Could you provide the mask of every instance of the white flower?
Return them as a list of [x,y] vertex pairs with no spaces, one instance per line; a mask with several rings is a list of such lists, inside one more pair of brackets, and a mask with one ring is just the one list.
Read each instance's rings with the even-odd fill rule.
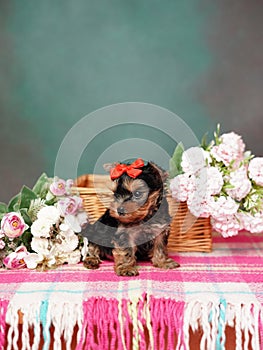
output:
[[24,260],[26,264],[27,268],[31,269],[35,269],[38,265],[40,263],[43,261],[43,256],[36,253],[31,253],[25,257]]
[[88,220],[87,213],[83,211],[84,212],[81,212],[76,215],[66,215],[64,219],[65,223],[75,232],[77,233],[81,232],[81,231],[83,227],[87,222]]
[[62,234],[60,234],[56,237],[61,240],[61,243],[56,243],[56,248],[58,252],[63,253],[69,253],[76,249],[78,245],[79,241],[78,236],[74,234],[75,235],[67,236],[62,236]]
[[46,206],[39,211],[37,215],[38,219],[41,219],[53,225],[54,224],[58,223],[58,222],[60,219],[60,213],[58,209],[54,206]]
[[65,237],[69,237],[75,235],[74,231],[73,231],[71,227],[70,229],[70,226],[64,223],[62,223],[62,225],[61,223],[59,227],[60,229],[60,234]]
[[51,246],[50,248],[50,245],[48,239],[44,238],[33,237],[31,243],[31,247],[34,252],[39,253],[45,255],[49,254]]
[[248,169],[249,175],[250,178],[258,185],[263,186],[263,157],[255,157],[250,161]]
[[183,152],[182,157],[181,165],[183,170],[185,173],[194,174],[199,170],[203,168],[208,164],[211,162],[211,158],[208,152],[203,149],[199,147],[192,147],[187,150]]
[[245,167],[241,165],[241,167],[237,169],[230,173],[229,178],[229,183],[234,187],[232,188],[227,188],[226,191],[231,197],[239,201],[240,201],[247,196],[247,195],[250,191],[252,186],[247,176],[247,171]]
[[42,218],[43,219],[38,219],[35,221],[33,223],[31,227],[31,232],[34,237],[39,237],[46,238],[50,237],[50,233],[52,225],[49,221],[47,221]]

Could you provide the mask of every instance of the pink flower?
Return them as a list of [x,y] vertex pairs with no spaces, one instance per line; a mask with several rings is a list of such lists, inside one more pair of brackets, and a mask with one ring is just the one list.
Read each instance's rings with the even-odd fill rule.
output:
[[238,213],[238,218],[240,222],[241,229],[244,229],[252,233],[259,233],[263,232],[263,213],[257,213],[253,215],[249,213],[241,212]]
[[8,256],[3,259],[3,262],[6,267],[10,269],[17,269],[26,267],[25,258],[29,253],[27,251],[26,247],[23,246],[19,246],[15,251],[15,252],[10,253]]
[[190,193],[194,191],[194,187],[193,178],[187,174],[181,174],[173,178],[170,182],[170,188],[173,199],[174,198],[179,201],[187,201]]
[[25,223],[23,218],[20,213],[14,212],[10,212],[6,214],[5,214],[1,222],[1,230],[6,236],[10,238],[14,238],[18,237],[22,235],[24,231],[26,231],[29,226]]
[[195,184],[197,190],[200,194],[202,193],[210,195],[214,195],[220,193],[221,190],[224,182],[222,175],[218,168],[214,167],[208,167],[202,169],[196,173],[196,177]]
[[210,203],[209,202],[210,206],[211,215],[214,219],[218,219],[225,216],[230,216],[236,214],[239,207],[239,205],[235,200],[230,197],[221,196],[218,198],[212,197],[212,199]]
[[189,210],[194,216],[199,217],[208,217],[211,215],[210,210],[211,195],[205,194],[207,193],[200,195],[197,191],[190,194],[187,204]]
[[248,169],[249,175],[250,178],[258,185],[263,186],[263,157],[255,157],[250,161]]
[[207,162],[208,164],[211,162],[211,158],[208,152],[203,149],[199,147],[192,147],[182,153],[182,160],[181,164],[182,168],[185,173],[194,174],[199,170],[207,166]]
[[235,215],[226,215],[219,217],[215,218],[211,218],[211,222],[213,229],[222,234],[223,237],[229,237],[237,235],[239,230],[241,229],[238,221]]
[[75,215],[82,206],[82,200],[80,197],[76,196],[72,196],[70,197],[66,197],[66,198],[59,201],[58,203],[58,207],[60,211],[63,216],[70,215]]
[[243,166],[230,173],[229,177],[229,181],[232,186],[234,186],[235,187],[226,189],[227,194],[229,194],[232,198],[237,200],[240,201],[247,196],[247,195],[250,191],[252,186],[250,181],[247,176],[247,172],[246,168]]
[[216,160],[220,162],[221,160],[225,165],[229,166],[232,161],[234,161],[237,163],[241,161],[243,159],[244,155],[245,145],[240,136],[233,132],[232,132],[221,135],[219,139],[221,142],[219,145],[213,146],[211,150],[211,154]]
[[56,178],[55,178],[53,182],[50,186],[50,191],[53,195],[58,196],[62,196],[66,194],[66,181],[62,179]]

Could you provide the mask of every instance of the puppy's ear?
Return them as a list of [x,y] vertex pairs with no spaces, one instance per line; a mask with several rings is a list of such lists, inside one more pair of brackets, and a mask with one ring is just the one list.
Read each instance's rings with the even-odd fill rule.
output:
[[[110,191],[115,192],[117,187],[117,182],[116,180],[112,181],[114,180],[109,180],[106,185],[106,186]],[[113,169],[118,163],[116,162],[114,163],[107,163],[103,165],[104,170],[108,172],[109,174],[112,168]]]
[[167,178],[168,180],[169,175],[168,171],[166,171],[159,166],[157,165],[153,162],[149,162],[149,163],[154,169],[158,171],[160,175],[163,182],[163,183],[166,182]]
[[103,165],[104,170],[109,173],[110,173],[111,169],[112,169],[119,163],[115,162],[113,163],[107,163]]

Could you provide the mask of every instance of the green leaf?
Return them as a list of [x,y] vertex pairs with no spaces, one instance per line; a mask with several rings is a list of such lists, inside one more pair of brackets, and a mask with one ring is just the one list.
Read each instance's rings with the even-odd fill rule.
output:
[[33,192],[38,196],[42,198],[45,193],[46,195],[47,190],[47,186],[49,179],[48,177],[44,172],[39,178],[33,188]]
[[19,209],[21,197],[21,193],[18,194],[11,199],[8,205],[8,212],[17,211]]
[[0,221],[1,221],[3,217],[8,211],[7,205],[4,203],[0,202]]
[[24,245],[27,249],[30,253],[31,252],[33,251],[31,247],[32,235],[29,231],[25,231],[21,237],[21,239]]
[[0,213],[4,213],[4,214],[8,212],[8,209],[6,204],[2,202],[0,202]]
[[33,200],[37,198],[36,194],[29,188],[27,186],[23,186],[22,190],[21,191],[21,198],[19,208],[29,208],[31,200]]
[[180,142],[175,149],[174,153],[169,163],[169,172],[170,178],[173,178],[183,172],[181,167],[182,155],[184,151],[184,148],[182,143]]
[[206,132],[203,136],[201,142],[201,146],[205,151],[208,147],[207,138],[208,133]]
[[32,221],[29,215],[28,214],[28,209],[26,208],[22,208],[21,207],[20,212],[26,224],[30,226],[32,225]]

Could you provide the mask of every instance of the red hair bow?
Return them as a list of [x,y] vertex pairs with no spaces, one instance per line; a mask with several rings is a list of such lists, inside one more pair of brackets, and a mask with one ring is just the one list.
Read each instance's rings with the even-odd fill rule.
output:
[[142,172],[142,170],[137,168],[142,168],[144,165],[144,161],[140,158],[139,158],[133,162],[134,163],[128,165],[126,164],[117,164],[112,170],[111,168],[110,175],[112,180],[119,178],[122,174],[127,173],[127,175],[133,178],[135,178],[141,174]]

